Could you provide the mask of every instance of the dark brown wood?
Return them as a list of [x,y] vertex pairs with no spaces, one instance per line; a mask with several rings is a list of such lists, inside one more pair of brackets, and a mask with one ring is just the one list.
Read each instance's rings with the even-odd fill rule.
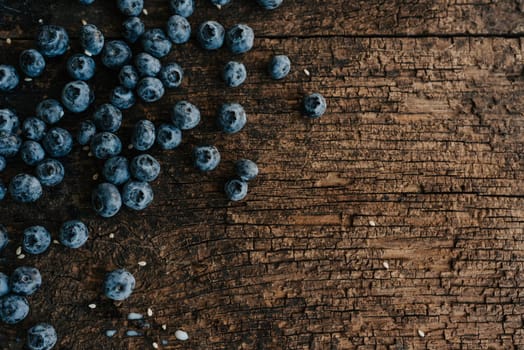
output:
[[[152,206],[140,214],[126,210],[108,221],[94,217],[88,199],[101,165],[77,145],[65,162],[67,177],[65,183],[47,192],[36,205],[19,205],[8,199],[1,203],[0,219],[14,239],[0,259],[0,269],[8,272],[21,264],[38,266],[45,280],[42,289],[30,298],[32,314],[21,325],[0,327],[0,348],[21,350],[25,332],[33,323],[46,320],[56,325],[60,338],[58,349],[149,349],[154,341],[169,340],[168,349],[510,349],[523,347],[521,294],[523,262],[524,178],[522,153],[524,136],[524,96],[522,26],[524,18],[519,1],[481,1],[463,4],[434,1],[355,1],[287,1],[280,11],[267,14],[248,2],[238,1],[220,12],[200,0],[200,9],[191,22],[213,17],[228,24],[243,21],[256,27],[256,49],[240,58],[250,71],[247,83],[240,89],[225,89],[218,77],[221,66],[233,57],[225,50],[210,54],[199,49],[194,42],[176,48],[170,57],[183,65],[187,75],[182,87],[167,94],[159,104],[139,104],[126,113],[121,135],[126,145],[134,122],[145,117],[158,123],[169,120],[170,109],[177,100],[188,99],[201,108],[204,123],[184,136],[184,144],[173,152],[151,151],[163,165],[161,177],[154,182],[155,200]],[[119,18],[112,2],[99,0],[90,8],[62,0],[10,4],[15,8],[31,8],[21,16],[1,13],[0,36],[13,38],[11,46],[0,40],[0,61],[15,63],[18,51],[33,45],[28,34],[35,32],[37,18],[64,24],[73,33],[85,17],[116,37]],[[15,252],[22,229],[31,224],[45,224],[55,235],[62,221],[78,217],[88,221],[92,236],[85,247],[74,251],[55,244],[44,256],[16,259]],[[57,97],[67,79],[61,59],[52,60],[44,78],[24,83],[16,93],[0,95],[0,106],[16,107],[22,116],[29,116],[42,96]],[[242,156],[254,159],[262,169],[244,202],[228,204],[222,192],[223,183],[233,175],[233,162]],[[138,286],[133,296],[125,302],[111,303],[99,292],[105,271],[124,266],[136,275]],[[222,101],[238,101],[246,107],[250,121],[243,132],[228,137],[216,132],[214,113]],[[191,147],[202,142],[215,143],[224,157],[219,170],[207,175],[199,174],[191,167]],[[328,113],[318,121],[305,120],[298,111],[303,94],[316,91],[323,93],[329,103]],[[272,53],[288,53],[293,63],[293,73],[282,82],[271,81],[264,70]],[[117,79],[101,66],[94,84],[98,102],[103,102]],[[148,23],[157,24],[168,16],[167,1],[148,1]],[[125,318],[129,312],[146,313],[147,307],[154,311],[146,330]],[[74,130],[87,114],[67,116],[62,124]],[[25,167],[18,161],[0,175],[4,181]],[[190,341],[178,342],[173,335],[179,327],[189,332]],[[131,339],[124,336],[126,329],[140,329],[146,336]],[[117,328],[118,334],[110,340],[102,332]]]

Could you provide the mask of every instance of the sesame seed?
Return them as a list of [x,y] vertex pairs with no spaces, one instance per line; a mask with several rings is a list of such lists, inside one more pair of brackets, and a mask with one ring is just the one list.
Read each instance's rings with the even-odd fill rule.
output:
[[96,304],[92,303],[93,304],[90,304],[87,306],[91,309],[95,309],[97,307]]
[[133,149],[133,145],[131,144],[129,144],[128,147],[128,149]]
[[100,174],[96,173],[92,176],[93,180],[98,180],[99,176],[99,175]]
[[53,240],[53,243],[55,244],[59,244],[61,243],[57,240]]
[[21,254],[16,257],[19,259],[24,259],[25,258],[25,254]]
[[44,22],[42,18],[41,18],[37,20],[39,21],[38,22],[39,24],[43,24]]
[[139,266],[143,267],[147,265],[148,264],[144,261],[139,261],[138,264]]
[[162,324],[161,328],[164,330],[167,330],[167,325],[166,324]]
[[145,16],[149,15],[148,14],[148,10],[144,8],[143,11],[142,11]]
[[84,50],[84,54],[87,56],[91,57],[92,55],[92,53],[90,51],[86,50]]
[[189,339],[188,333],[182,330],[177,330],[175,333],[175,337],[179,340],[184,341]]
[[147,310],[147,314],[150,318],[153,314],[153,312],[151,308],[148,308]]
[[159,348],[158,343],[154,342],[153,341],[152,346],[154,349],[158,349]]
[[309,77],[311,74],[309,70],[307,69],[305,69],[303,70],[305,75]]
[[22,251],[22,247],[20,245],[18,248],[17,246],[16,252],[15,250],[16,255],[20,255]]
[[370,222],[369,220],[369,225],[373,227],[377,226],[376,225],[376,222],[372,220]]
[[90,151],[88,154],[88,157],[92,157],[93,155],[92,151],[91,153]]
[[12,42],[11,38],[7,38],[6,41],[6,42],[9,46]]
[[106,332],[105,333],[107,337],[112,337],[118,332],[115,330],[106,330]]
[[24,80],[26,82],[31,82],[33,79],[29,77],[25,77]]
[[218,10],[221,10],[222,6],[218,4],[216,6]]
[[110,239],[113,239],[115,237],[114,233],[110,233],[109,236]]
[[81,20],[82,25],[85,25],[83,26],[87,25],[87,21],[84,19]]
[[418,335],[423,338],[424,336],[425,338],[425,334],[424,331],[423,331],[419,329],[418,331]]
[[90,147],[87,145],[86,145],[82,147],[82,150],[87,151],[88,151]]
[[384,263],[383,261],[383,266],[385,269],[389,269],[389,263],[385,261]]

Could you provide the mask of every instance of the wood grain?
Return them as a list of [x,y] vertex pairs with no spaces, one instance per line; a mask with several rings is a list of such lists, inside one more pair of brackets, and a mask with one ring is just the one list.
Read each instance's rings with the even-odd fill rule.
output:
[[[149,349],[153,341],[170,340],[166,349],[514,349],[523,348],[522,317],[524,190],[524,105],[523,52],[518,1],[480,1],[463,3],[453,1],[331,2],[288,0],[282,11],[263,15],[249,2],[239,2],[220,13],[201,1],[202,11],[195,16],[220,18],[226,23],[247,22],[257,29],[256,49],[240,58],[248,68],[249,78],[241,89],[225,89],[218,77],[220,69],[232,57],[225,49],[211,55],[191,43],[177,48],[166,61],[179,61],[187,73],[182,88],[169,92],[157,105],[139,104],[126,113],[120,136],[127,145],[133,123],[145,117],[158,123],[168,121],[172,104],[186,98],[202,108],[203,122],[196,130],[185,133],[183,146],[171,152],[151,151],[163,165],[161,177],[153,184],[156,199],[151,207],[140,214],[126,210],[110,220],[96,219],[89,206],[89,194],[101,165],[78,146],[65,161],[67,180],[56,189],[48,190],[36,205],[21,205],[5,199],[0,216],[15,239],[0,258],[1,270],[10,271],[22,263],[38,266],[45,280],[42,289],[30,299],[32,314],[20,325],[0,328],[0,348],[19,349],[27,327],[43,319],[53,323],[60,334],[59,349]],[[55,245],[43,256],[17,260],[14,255],[22,229],[31,224],[45,224],[55,235],[62,221],[78,217],[88,221],[92,236],[84,248],[74,251]],[[101,27],[117,36],[112,2],[98,1],[88,9],[61,0],[46,8],[47,2],[26,2],[33,10],[23,18],[61,19],[72,30],[83,16],[98,19]],[[0,105],[14,107],[24,116],[29,116],[42,96],[56,96],[67,79],[63,66],[65,58],[52,61],[44,78],[24,83],[19,92],[0,96]],[[254,158],[261,170],[244,202],[227,203],[221,187],[233,173],[233,161],[242,157]],[[124,303],[111,303],[99,291],[105,272],[117,267],[126,267],[137,277],[137,291]],[[217,132],[213,114],[223,101],[240,101],[248,112],[249,123],[241,133],[227,137]],[[191,166],[191,147],[204,141],[218,145],[224,160],[217,172],[199,175]],[[0,28],[0,34],[16,38],[10,47],[1,41],[0,60],[15,63],[18,50],[33,45],[12,16]],[[318,121],[305,120],[298,111],[303,94],[319,90],[328,99],[328,113]],[[272,53],[288,53],[293,63],[293,73],[283,82],[271,82],[264,69]],[[102,103],[117,79],[102,67],[94,82],[98,103]],[[155,314],[146,319],[149,329],[125,319],[129,311],[145,313],[150,306]],[[157,6],[148,5],[150,23],[167,15],[163,1]],[[67,116],[62,124],[74,130],[86,114]],[[4,181],[24,167],[19,160],[0,176]],[[179,327],[189,332],[189,342],[178,342],[173,334]],[[123,335],[126,329],[139,329],[145,336],[130,339]],[[113,328],[119,332],[110,340],[102,332]],[[36,24],[21,21],[32,32]]]

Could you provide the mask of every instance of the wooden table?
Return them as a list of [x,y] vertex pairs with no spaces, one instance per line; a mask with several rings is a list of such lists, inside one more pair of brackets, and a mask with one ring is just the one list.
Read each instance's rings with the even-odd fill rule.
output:
[[[185,98],[200,107],[204,120],[196,130],[185,132],[183,145],[174,151],[151,150],[163,166],[160,178],[154,182],[155,202],[140,214],[126,209],[108,221],[94,216],[89,199],[102,165],[78,145],[64,161],[68,178],[58,188],[47,190],[37,205],[20,205],[8,199],[1,202],[0,222],[7,225],[13,239],[0,260],[0,269],[9,272],[21,264],[39,267],[45,281],[40,291],[30,298],[31,314],[21,325],[0,327],[0,349],[21,349],[26,330],[37,321],[54,323],[60,337],[58,349],[150,349],[153,342],[170,341],[166,349],[515,349],[524,347],[523,317],[524,205],[524,83],[523,72],[524,2],[520,0],[476,1],[429,0],[357,1],[286,0],[281,9],[266,13],[250,1],[233,1],[233,5],[219,11],[204,0],[197,0],[198,11],[189,19],[194,28],[205,19],[217,19],[227,27],[242,21],[255,28],[255,50],[234,58],[225,48],[213,54],[202,51],[194,41],[175,48],[169,58],[182,64],[187,75],[181,88],[169,92],[158,104],[139,104],[124,114],[125,122],[119,134],[127,146],[133,124],[144,117],[157,123],[168,122],[172,105]],[[73,38],[71,52],[79,52],[77,33],[83,19],[100,27],[108,38],[118,38],[121,18],[113,1],[98,0],[90,8],[67,0],[0,0],[0,36],[13,41],[0,40],[0,61],[15,64],[20,50],[32,46],[39,20],[65,26]],[[56,244],[42,256],[15,258],[22,230],[32,224],[45,224],[55,236],[62,221],[80,217],[89,224],[91,235],[85,247],[74,251]],[[57,98],[67,79],[63,58],[50,60],[44,77],[25,83],[14,93],[0,95],[0,107],[15,107],[21,116],[28,117],[44,96]],[[233,161],[243,157],[254,159],[262,170],[244,202],[228,203],[222,191],[223,183],[233,175]],[[136,291],[126,302],[112,303],[100,295],[104,273],[119,266],[129,269],[137,279]],[[216,131],[215,112],[223,101],[238,101],[247,108],[249,123],[242,132],[228,137]],[[200,175],[191,165],[191,147],[204,142],[219,146],[224,160],[217,171]],[[218,75],[223,65],[232,58],[244,61],[250,73],[245,86],[226,90]],[[300,117],[299,108],[303,94],[318,91],[328,99],[328,113],[317,121]],[[289,54],[294,71],[282,83],[269,80],[265,68],[271,55]],[[117,82],[115,74],[100,66],[93,83],[98,103],[104,102]],[[169,15],[167,0],[146,0],[148,26],[163,26]],[[148,329],[126,319],[128,312],[146,313],[153,310]],[[67,115],[61,125],[73,130],[91,114]],[[4,182],[20,171],[31,171],[17,160],[0,177]],[[185,343],[174,339],[176,329],[185,329],[191,338]],[[140,329],[144,337],[124,337],[127,329]],[[119,330],[111,340],[103,334],[106,329]]]

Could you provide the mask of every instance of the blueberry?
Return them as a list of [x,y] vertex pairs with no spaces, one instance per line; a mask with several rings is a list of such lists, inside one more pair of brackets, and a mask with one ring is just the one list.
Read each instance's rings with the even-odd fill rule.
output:
[[95,0],[79,0],[80,3],[85,5],[89,5],[93,4]]
[[116,156],[109,159],[105,161],[102,172],[103,175],[106,180],[111,183],[118,186],[123,184],[129,180],[131,176],[129,169],[129,162],[125,157],[121,156]]
[[166,32],[170,40],[175,44],[181,44],[185,43],[190,40],[191,31],[191,27],[189,23],[185,17],[178,15],[173,15],[168,19],[166,27]]
[[66,30],[62,27],[54,25],[42,25],[39,30],[36,41],[38,51],[46,57],[54,57],[59,56],[64,54],[68,48],[69,44],[69,38]]
[[122,201],[128,208],[139,211],[144,209],[149,206],[152,201],[154,196],[153,191],[150,185],[146,182],[133,181],[129,181],[123,186],[122,193]]
[[194,0],[170,0],[170,6],[172,11],[176,14],[186,18],[192,15],[193,14],[195,5],[194,4]]
[[29,306],[28,302],[26,298],[22,296],[10,294],[0,298],[0,320],[7,324],[14,324],[18,323],[27,317],[29,310]]
[[74,113],[79,113],[85,111],[94,100],[94,93],[90,88],[88,84],[83,81],[78,80],[76,81],[72,81],[65,85],[62,91],[62,102],[65,107],[70,111]]
[[182,134],[181,130],[172,124],[168,124],[164,123],[159,126],[157,133],[156,139],[157,143],[162,149],[166,150],[170,150],[174,149],[179,146],[182,140]]
[[239,159],[235,164],[235,169],[237,176],[241,179],[245,181],[248,181],[253,179],[258,175],[259,171],[258,167],[256,163],[248,159]]
[[163,66],[160,72],[159,77],[162,82],[166,88],[175,88],[181,85],[183,79],[184,73],[182,67],[176,63],[172,62],[167,64]]
[[27,49],[22,52],[19,57],[19,62],[20,68],[27,76],[32,78],[40,76],[43,72],[45,68],[46,64],[45,60],[41,53],[34,49]]
[[269,73],[272,79],[279,80],[285,78],[289,74],[291,67],[291,62],[287,55],[275,55],[272,59],[269,65]]
[[129,89],[122,86],[117,86],[111,91],[110,100],[111,104],[118,108],[122,110],[131,108],[135,104],[136,100],[132,90]]
[[91,151],[96,158],[101,159],[107,159],[114,156],[118,155],[122,149],[122,145],[119,137],[112,133],[108,132],[101,132],[96,134],[95,134],[91,141],[90,147]]
[[135,157],[131,160],[129,168],[132,175],[135,179],[141,181],[146,182],[150,182],[155,180],[158,176],[160,172],[160,164],[155,158],[148,154],[142,154]]
[[219,23],[215,21],[206,21],[201,24],[198,29],[197,34],[197,38],[200,44],[204,49],[209,50],[214,50],[218,49],[223,45],[224,41],[225,31],[223,26]]
[[130,43],[135,43],[144,32],[145,30],[145,25],[139,17],[128,17],[122,24],[122,36]]
[[47,132],[42,141],[43,146],[46,152],[52,157],[63,157],[67,155],[71,152],[73,144],[73,140],[71,134],[66,130],[58,127],[54,127]]
[[134,127],[131,141],[134,148],[140,151],[145,151],[152,147],[155,141],[155,126],[151,121],[147,120],[141,120],[136,123]]
[[185,101],[179,101],[173,108],[171,116],[171,120],[175,126],[182,130],[187,130],[191,129],[195,127],[199,124],[201,118],[199,109],[194,105],[189,102]]
[[159,79],[152,77],[145,77],[138,82],[137,89],[137,94],[143,101],[148,102],[155,102],[161,99],[165,92],[164,87],[162,83]]
[[0,172],[2,172],[6,169],[7,163],[7,161],[4,156],[0,156]]
[[0,297],[7,295],[10,291],[9,282],[9,277],[5,274],[1,272],[0,273]]
[[13,66],[9,65],[0,64],[0,92],[6,92],[14,90],[19,83],[19,78],[18,74],[16,70]]
[[16,134],[20,126],[19,119],[13,110],[9,109],[0,109],[0,132],[4,132]]
[[36,110],[36,116],[41,119],[48,124],[52,124],[56,123],[61,120],[64,115],[64,111],[62,106],[57,100],[53,99],[47,99],[42,101],[37,105]]
[[220,162],[221,158],[220,154],[218,150],[215,146],[209,145],[196,146],[193,153],[195,167],[201,171],[207,172],[212,170],[216,168]]
[[244,181],[239,179],[233,179],[228,181],[225,185],[224,189],[227,196],[229,200],[234,201],[239,201],[245,198],[247,194],[248,190],[248,186],[247,182]]
[[59,240],[64,246],[75,249],[80,247],[85,244],[88,238],[89,234],[87,226],[82,222],[78,220],[72,220],[64,223],[61,227],[59,234]]
[[111,104],[107,103],[99,106],[96,110],[93,115],[93,120],[95,124],[96,128],[102,131],[115,132],[120,128],[122,121],[122,114],[120,110]]
[[[45,323],[39,323],[29,329],[27,333],[27,346],[29,350],[48,350],[52,349],[55,345],[57,341],[57,336],[56,331],[52,325]],[[88,4],[94,2],[91,0],[87,3],[86,0],[81,0],[81,2]]]
[[5,197],[7,193],[7,188],[3,181],[1,179],[0,181],[0,201],[2,201]]
[[104,46],[105,39],[103,34],[94,24],[88,24],[81,27],[79,38],[80,36],[80,43],[82,47],[86,53],[95,56],[100,54]]
[[218,117],[217,122],[219,126],[224,133],[230,134],[238,132],[243,128],[247,121],[246,114],[244,108],[240,104],[236,103],[227,103],[222,105],[218,113]]
[[110,183],[101,183],[93,190],[92,195],[92,205],[97,214],[105,218],[111,217],[117,214],[121,207],[122,203],[121,197],[118,188],[114,185]]
[[80,145],[85,145],[89,143],[94,135],[96,134],[96,127],[94,122],[90,120],[88,120],[80,122],[80,127],[77,134],[77,140]]
[[247,77],[247,72],[244,64],[235,61],[231,61],[226,64],[223,70],[222,75],[223,80],[225,81],[227,86],[232,87],[237,87],[241,85],[245,81]]
[[134,62],[135,66],[141,77],[147,76],[152,77],[156,76],[160,71],[162,67],[160,61],[155,57],[147,53],[142,52],[135,56]]
[[14,157],[18,152],[20,148],[22,143],[21,138],[17,135],[1,131],[0,130],[0,155],[7,158]]
[[254,33],[251,27],[244,24],[236,24],[231,28],[227,31],[226,38],[226,42],[231,52],[235,54],[239,54],[244,53],[248,51],[253,47],[254,37]]
[[265,9],[270,10],[276,9],[278,7],[282,4],[283,0],[257,0],[258,4]]
[[33,267],[21,266],[14,270],[10,277],[10,287],[12,292],[21,295],[26,296],[34,294],[41,286],[42,280],[39,270]]
[[13,177],[10,182],[9,187],[9,191],[13,199],[18,202],[25,203],[35,202],[41,197],[42,193],[42,188],[39,180],[35,177],[25,173],[21,173]]
[[146,30],[142,36],[141,41],[144,51],[158,58],[162,58],[169,54],[172,46],[171,42],[167,37],[162,29],[158,28],[154,28],[152,29]]
[[7,193],[7,189],[5,185],[1,179],[0,181],[0,201],[2,201],[5,197]]
[[22,131],[25,138],[30,140],[39,141],[43,138],[46,130],[46,126],[45,122],[38,118],[34,117],[26,118],[22,124]]
[[211,0],[211,3],[216,6],[219,7],[224,6],[230,3],[231,0]]
[[44,159],[45,155],[45,152],[43,148],[40,143],[30,140],[26,140],[28,141],[24,141],[20,149],[20,154],[22,159],[26,164],[31,166],[35,165]]
[[134,67],[130,65],[126,65],[121,68],[121,69],[118,76],[120,84],[126,88],[129,89],[134,89],[139,81],[140,77],[138,73]]
[[128,45],[124,41],[118,40],[113,40],[106,43],[102,52],[101,58],[102,62],[107,68],[114,69],[119,69],[130,61],[132,57],[132,52]]
[[24,251],[30,254],[40,254],[46,251],[49,247],[51,243],[51,236],[49,232],[45,227],[41,226],[32,226],[25,229],[23,235],[23,240],[22,244]]
[[8,234],[6,229],[5,226],[1,225],[0,226],[0,253],[7,245],[9,240],[8,238]]
[[119,269],[111,272],[106,275],[104,282],[104,292],[105,296],[113,300],[120,301],[127,299],[132,293],[135,286],[135,279],[131,273],[124,269]]
[[144,4],[143,0],[117,0],[117,5],[121,13],[127,16],[137,16],[142,12]]
[[73,79],[86,81],[91,79],[95,73],[95,63],[94,59],[84,54],[75,54],[69,58],[66,64],[67,70],[69,74]]
[[61,162],[57,160],[53,159],[46,159],[37,165],[35,172],[36,175],[42,185],[50,187],[55,186],[59,184],[63,181],[65,171],[63,166]]
[[308,95],[304,98],[303,103],[303,111],[306,116],[310,118],[318,118],[322,116],[325,112],[327,107],[325,98],[321,94],[317,93],[312,94]]

